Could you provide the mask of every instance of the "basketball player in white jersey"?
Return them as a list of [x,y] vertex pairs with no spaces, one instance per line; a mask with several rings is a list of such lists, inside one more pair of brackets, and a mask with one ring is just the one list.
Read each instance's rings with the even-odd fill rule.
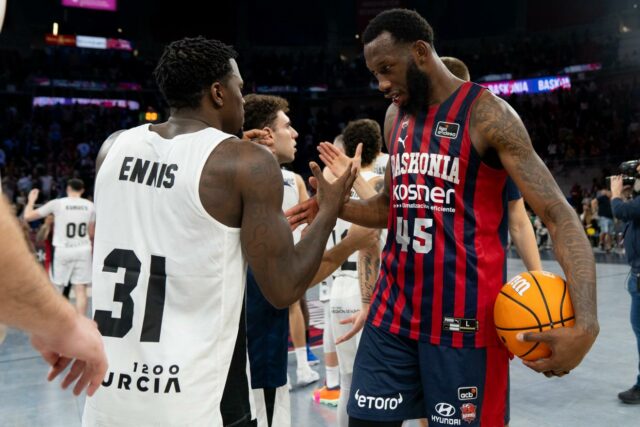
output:
[[[338,406],[338,426],[347,427],[348,419],[346,408],[351,386],[351,379],[359,337],[359,331],[355,338],[350,338],[351,323],[360,318],[364,319],[368,311],[372,291],[375,285],[379,264],[381,248],[380,233],[376,233],[376,238],[368,246],[352,256],[333,274],[334,278],[331,290],[330,303],[330,323],[336,343],[340,375],[340,396]],[[375,162],[381,150],[382,140],[380,127],[374,120],[360,119],[349,123],[343,131],[345,154],[350,157],[354,156],[358,145],[362,143],[361,164],[361,172],[352,192],[352,198],[369,198],[382,189],[383,177],[374,172]],[[346,233],[351,224],[339,218],[332,234],[332,241],[336,245]],[[331,161],[324,161],[330,167]]]
[[32,189],[28,196],[28,202],[24,211],[24,219],[28,222],[44,218],[52,214],[54,218],[53,245],[55,252],[51,275],[53,283],[62,290],[68,283],[72,284],[76,299],[76,306],[79,313],[85,316],[87,311],[87,293],[86,286],[91,283],[92,257],[91,239],[93,235],[95,216],[94,203],[81,197],[84,191],[84,184],[81,179],[73,178],[68,181],[66,191],[67,197],[52,200],[35,210],[34,206],[39,194],[39,189]]
[[295,246],[282,206],[283,193],[282,174],[273,155],[262,146],[237,139],[243,125],[242,80],[232,47],[202,37],[181,39],[166,46],[154,73],[159,87],[170,108],[170,116],[164,124],[147,124],[111,135],[98,154],[95,190],[96,228],[93,275],[94,291],[94,317],[102,334],[110,365],[102,389],[86,402],[83,420],[84,426],[255,426],[249,403],[249,389],[246,371],[246,340],[242,313],[247,261],[264,296],[276,307],[285,308],[302,296],[321,261],[324,246],[335,223],[339,207],[349,193],[356,171],[351,169],[331,185],[324,180],[317,164],[310,164],[317,183],[320,207],[319,220]]
[[[251,383],[255,399],[258,427],[276,426],[287,427],[291,422],[289,392],[287,385],[287,353],[289,319],[292,314],[291,308],[280,310],[272,306],[263,296],[253,276],[249,274],[247,294],[247,333],[251,375]],[[287,114],[289,110],[288,103],[285,99],[277,96],[251,94],[245,97],[245,128],[267,132],[264,140],[273,142],[267,146],[280,165],[294,161],[297,132],[293,127]],[[370,241],[371,233],[361,227],[348,235],[343,244],[325,253],[319,269],[311,283],[315,284],[320,280],[318,275],[327,275],[345,261],[349,255]],[[282,207],[283,211],[308,198],[307,190],[302,179],[299,175],[285,169],[281,169],[284,194]],[[300,369],[300,356],[297,355],[298,365],[296,376],[298,384],[307,384],[316,380],[317,376],[310,380],[305,368],[315,374],[306,363]],[[294,234],[294,241],[300,241],[300,234],[297,230]],[[306,362],[306,349],[302,346],[302,356]]]
[[[247,337],[251,376],[251,384],[254,394],[258,427],[280,426],[287,427],[291,425],[291,415],[289,393],[287,381],[287,340],[292,307],[296,306],[300,312],[299,302],[283,310],[271,306],[261,293],[258,285],[250,274],[248,281],[247,300]],[[250,94],[245,97],[245,129],[263,129],[274,143],[269,148],[280,165],[291,163],[295,159],[297,133],[287,115],[289,111],[288,102],[283,98],[275,96]],[[299,175],[282,168],[283,196],[282,210],[283,211],[308,198],[304,182]],[[298,382],[309,374],[298,369]],[[300,231],[295,231],[294,242],[300,241]],[[306,365],[308,371],[314,372]],[[306,351],[303,360],[306,362]]]

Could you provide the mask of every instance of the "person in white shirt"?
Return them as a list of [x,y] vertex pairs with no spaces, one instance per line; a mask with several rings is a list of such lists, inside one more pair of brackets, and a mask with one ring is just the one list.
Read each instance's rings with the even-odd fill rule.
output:
[[61,289],[71,282],[76,298],[76,306],[80,314],[86,315],[87,307],[87,297],[86,286],[91,283],[92,257],[91,239],[93,235],[95,219],[95,210],[92,202],[82,198],[84,187],[82,180],[73,178],[67,182],[67,197],[53,200],[37,209],[34,206],[39,194],[38,188],[30,191],[24,213],[24,220],[28,222],[37,220],[53,214],[54,218],[54,230],[53,239],[54,255],[52,273],[52,282]]

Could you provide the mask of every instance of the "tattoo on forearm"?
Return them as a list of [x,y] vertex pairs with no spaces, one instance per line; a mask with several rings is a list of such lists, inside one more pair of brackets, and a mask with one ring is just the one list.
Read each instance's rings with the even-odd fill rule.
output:
[[379,255],[374,257],[371,253],[367,253],[360,258],[359,274],[360,278],[361,298],[363,303],[368,304],[371,302],[371,297],[376,284],[377,274],[379,267]]
[[592,250],[579,219],[567,202],[551,174],[534,151],[529,137],[523,124],[515,112],[509,108],[505,102],[493,97],[485,97],[478,101],[472,113],[472,124],[480,133],[498,151],[505,150],[511,160],[515,160],[516,176],[519,185],[524,185],[526,199],[550,230],[556,256],[564,271],[569,284],[572,301],[575,308],[577,321],[591,333],[597,334],[598,330],[596,298],[596,285],[595,262]]

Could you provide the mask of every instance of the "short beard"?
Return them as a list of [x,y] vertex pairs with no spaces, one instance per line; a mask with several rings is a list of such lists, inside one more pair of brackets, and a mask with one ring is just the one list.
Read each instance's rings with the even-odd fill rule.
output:
[[427,109],[429,102],[431,89],[432,85],[429,77],[417,67],[415,62],[412,57],[407,68],[406,75],[408,94],[408,99],[406,103],[403,107],[409,114],[416,115],[420,112]]

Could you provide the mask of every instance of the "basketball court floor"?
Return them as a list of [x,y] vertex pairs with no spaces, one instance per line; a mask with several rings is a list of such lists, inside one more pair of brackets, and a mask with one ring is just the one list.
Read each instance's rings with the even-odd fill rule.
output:
[[[638,357],[634,337],[629,324],[630,299],[625,286],[628,268],[618,255],[601,255],[597,266],[598,288],[598,302],[601,331],[594,347],[583,362],[574,372],[562,378],[549,379],[526,368],[517,360],[511,361],[511,427],[640,426],[640,405],[625,405],[618,401],[617,393],[627,389],[634,383],[638,368]],[[84,397],[75,398],[70,392],[60,392],[58,383],[48,384],[45,379],[47,368],[30,345],[27,336],[12,329],[0,349],[0,427],[29,427],[33,426],[60,427],[80,426]],[[315,385],[300,388],[294,387],[292,391],[292,427],[336,426],[335,409],[312,403],[311,395]],[[523,270],[523,265],[519,259],[511,258],[508,262],[508,278]],[[561,273],[556,261],[543,261],[543,267],[548,271]],[[288,369],[295,384],[295,358],[290,353]],[[317,299],[317,291],[313,290],[309,293],[310,300]],[[320,346],[313,351],[322,359],[322,350]],[[412,421],[406,424],[412,427],[419,425]],[[324,377],[323,365],[317,368]]]

